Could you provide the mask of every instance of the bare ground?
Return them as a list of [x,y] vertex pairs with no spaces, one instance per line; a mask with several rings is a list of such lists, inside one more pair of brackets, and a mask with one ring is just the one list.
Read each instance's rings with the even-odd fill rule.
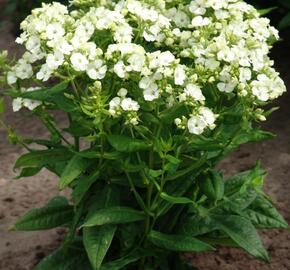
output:
[[[38,261],[58,246],[63,236],[63,230],[54,230],[42,232],[11,232],[7,230],[14,223],[16,219],[32,208],[42,206],[52,197],[60,193],[57,189],[57,180],[55,176],[46,171],[42,171],[38,176],[21,180],[14,180],[16,174],[13,170],[14,162],[23,151],[20,147],[8,144],[4,131],[0,128],[0,270],[31,270]],[[252,167],[259,158],[263,166],[268,172],[266,190],[273,198],[278,208],[290,223],[290,101],[290,92],[281,98],[279,102],[281,109],[273,115],[265,125],[265,129],[278,134],[276,139],[258,144],[252,144],[241,147],[238,151],[222,162],[221,166],[229,175]],[[190,255],[192,262],[203,270],[290,270],[290,231],[276,231],[261,232],[264,242],[272,258],[271,264],[263,264],[253,259],[240,249],[223,248],[213,253],[207,254]],[[8,122],[25,137],[29,136],[46,137],[45,131],[37,121],[24,113],[12,114],[8,101],[8,110],[5,116]],[[276,47],[274,55],[277,60],[277,65],[290,90],[290,74],[287,74],[290,61],[290,46],[286,44]],[[6,33],[0,35],[6,39],[0,39],[0,49],[8,48],[11,52],[17,51],[13,45],[13,38]]]

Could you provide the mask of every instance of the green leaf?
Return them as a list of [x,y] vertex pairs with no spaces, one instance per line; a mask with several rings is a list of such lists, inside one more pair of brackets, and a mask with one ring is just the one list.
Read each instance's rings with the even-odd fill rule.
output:
[[241,247],[245,249],[249,253],[253,256],[260,259],[268,262],[269,258],[266,250],[265,249],[255,228],[249,220],[243,217],[234,215],[213,215],[212,218],[216,224],[219,229],[225,233]]
[[28,168],[24,168],[20,171],[22,172],[15,178],[18,179],[25,177],[30,177],[35,175],[40,172],[42,168],[40,167],[31,167],[33,168],[26,167]]
[[260,168],[260,164],[257,164],[253,169],[243,172],[237,174],[228,178],[225,182],[225,193],[228,197],[229,196],[235,193],[243,188],[244,186],[249,185],[253,186],[256,182],[260,182],[265,176],[265,171]]
[[147,143],[141,140],[133,139],[133,138],[120,135],[108,135],[107,137],[109,142],[113,148],[120,152],[134,152],[142,150],[146,150],[146,149],[150,148],[150,144]]
[[57,108],[69,113],[71,113],[77,110],[77,106],[76,105],[73,101],[74,100],[69,99],[66,97],[62,93],[54,96],[52,97],[54,98],[49,98],[47,101],[55,104]]
[[44,88],[36,90],[23,93],[22,93],[20,97],[34,100],[43,101],[50,101],[53,96],[65,91],[66,90],[68,86],[68,82],[64,81],[66,82],[62,82],[51,88]]
[[195,204],[195,202],[190,199],[186,197],[179,197],[171,196],[164,192],[163,191],[160,195],[161,198],[173,204]]
[[120,190],[115,186],[110,185],[106,185],[105,188],[97,190],[95,195],[93,196],[92,196],[90,205],[87,217],[92,216],[97,212],[102,209],[111,207],[119,205],[120,199]]
[[168,124],[172,124],[176,118],[180,117],[181,116],[186,114],[187,113],[187,109],[185,105],[183,104],[179,104],[179,105],[169,108],[160,113],[160,119],[161,119],[163,123]]
[[[173,175],[165,178],[166,180],[167,181],[172,180],[176,180],[166,185],[165,192],[171,196],[178,197],[183,196],[188,190],[195,182],[197,177],[203,169],[206,159],[206,155],[205,155],[200,158],[200,160],[188,168],[179,171]],[[162,215],[166,214],[170,209],[173,205],[171,202],[164,201],[162,202],[161,202],[158,208],[159,214]]]
[[245,144],[251,142],[258,142],[268,140],[275,138],[275,135],[269,132],[263,131],[257,128],[256,129],[252,129],[241,131],[239,135],[235,137],[235,138],[231,144],[231,148],[235,148],[239,146],[240,145]]
[[111,244],[116,230],[116,226],[112,225],[103,225],[105,226],[93,227],[88,227],[83,229],[83,239],[84,245],[92,266],[94,270],[95,270],[99,269]]
[[75,153],[82,157],[90,159],[98,159],[102,157],[104,159],[113,160],[117,160],[122,158],[123,156],[123,154],[119,152],[106,152],[102,153],[95,151],[84,151]]
[[64,148],[59,148],[57,149],[41,150],[28,153],[23,155],[16,161],[15,168],[28,167],[43,167],[46,165],[53,164],[69,160],[72,156],[72,153],[67,150]]
[[80,117],[79,118],[73,119],[68,128],[62,129],[65,131],[76,137],[84,137],[88,136],[94,132],[93,126],[91,123]]
[[166,179],[166,181],[178,180],[176,179],[182,178],[187,175],[190,174],[194,175],[196,171],[197,172],[201,170],[199,169],[206,163],[207,159],[207,155],[205,153],[198,161],[194,162],[191,163],[193,164],[186,167],[187,168],[182,169],[171,175],[170,175],[164,179]]
[[279,213],[278,214],[276,217],[272,217],[268,216],[264,213],[257,212],[256,210],[248,209],[246,209],[245,212],[246,216],[254,225],[256,227],[260,229],[286,229],[288,228],[288,224],[287,223]]
[[89,175],[86,175],[79,179],[72,193],[72,196],[75,204],[78,205],[81,201],[87,192],[94,183],[95,182],[99,179],[100,172],[99,171],[95,171]]
[[203,242],[193,237],[182,235],[169,235],[165,234],[155,231],[151,231],[148,237],[149,240],[155,245],[161,248],[174,251],[183,252],[201,252],[214,250],[214,248],[206,243]]
[[83,252],[82,251],[83,247],[81,245],[77,244],[73,244],[67,248],[60,248],[55,251],[48,256],[43,259],[36,267],[34,270],[90,270],[92,269],[90,265],[89,261],[85,253]]
[[185,150],[190,152],[194,150],[211,151],[217,151],[223,149],[224,145],[225,144],[221,141],[215,140],[211,138],[207,138],[201,135],[197,136],[198,135],[192,135],[187,147]]
[[271,202],[266,198],[261,196],[258,196],[255,201],[251,204],[249,208],[244,211],[246,215],[251,221],[255,226],[261,229],[283,228],[288,228],[288,225],[284,218],[283,218],[275,208]]
[[205,176],[201,178],[199,183],[202,191],[208,198],[212,200],[217,201],[222,199],[224,195],[224,181],[221,175],[218,173],[212,170],[209,171],[209,172],[204,175]]
[[142,220],[144,219],[144,213],[128,207],[124,207],[116,206],[115,207],[111,207],[103,209],[101,209],[92,214],[87,217],[85,223],[81,226],[85,227],[87,227],[98,226],[108,224],[120,224],[129,223]]
[[129,223],[125,224],[118,225],[118,236],[120,239],[121,249],[125,252],[131,250],[137,242],[135,241],[138,241],[138,237],[140,236],[140,233],[143,233],[143,228],[137,223]]
[[208,216],[190,216],[192,217],[187,217],[181,224],[179,230],[180,233],[192,236],[196,236],[205,234],[216,230],[217,228],[217,224]]
[[259,9],[258,11],[261,16],[264,16],[272,12],[272,11],[277,9],[277,7],[272,7],[264,9]]
[[59,186],[60,189],[64,189],[66,187],[74,180],[84,172],[88,167],[91,163],[92,162],[77,155],[75,155],[69,162],[65,168],[62,174],[60,179]]
[[121,258],[114,261],[109,262],[101,266],[100,270],[119,270],[123,269],[128,265],[137,261],[141,258],[142,258],[142,254],[144,256],[147,254],[143,252],[143,254],[140,252],[134,252],[131,254]]
[[234,212],[240,214],[245,209],[256,199],[257,195],[256,191],[251,188],[249,188],[241,192],[238,192],[228,198],[224,201],[219,204],[215,212],[222,210],[222,212],[226,211],[227,212]]
[[60,198],[58,197],[53,199],[45,206],[41,208],[34,209],[30,211],[16,222],[17,223],[13,226],[13,230],[22,230],[26,231],[43,230],[49,229],[65,225],[71,221],[73,217],[73,207],[67,204],[67,200],[62,197]]

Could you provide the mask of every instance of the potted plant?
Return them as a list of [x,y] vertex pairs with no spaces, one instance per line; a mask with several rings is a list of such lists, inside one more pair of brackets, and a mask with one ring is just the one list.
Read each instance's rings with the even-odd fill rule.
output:
[[[269,25],[269,20],[261,17],[255,8],[239,0],[152,1],[148,0],[101,1],[74,0],[69,8],[59,3],[46,4],[34,10],[21,24],[22,34],[15,40],[26,48],[23,57],[13,64],[2,64],[11,89],[3,92],[13,98],[13,108],[15,112],[25,107],[37,116],[50,133],[49,139],[22,138],[8,128],[10,137],[29,151],[18,159],[15,166],[23,177],[35,175],[44,167],[59,176],[59,189],[71,188],[70,198],[55,197],[41,208],[31,210],[13,226],[13,230],[41,230],[62,226],[67,228],[67,234],[61,247],[37,265],[36,270],[67,269],[147,269],[194,269],[179,256],[184,252],[201,252],[214,250],[218,246],[239,246],[258,259],[270,260],[255,229],[288,228],[287,224],[262,189],[266,173],[258,163],[250,170],[226,178],[216,167],[220,161],[243,144],[271,139],[274,135],[261,129],[259,124],[274,110],[262,108],[285,91],[285,86],[268,55],[272,45],[279,38],[276,30]],[[61,131],[53,114],[55,110],[66,113],[69,125]],[[43,147],[34,148],[35,143]]]

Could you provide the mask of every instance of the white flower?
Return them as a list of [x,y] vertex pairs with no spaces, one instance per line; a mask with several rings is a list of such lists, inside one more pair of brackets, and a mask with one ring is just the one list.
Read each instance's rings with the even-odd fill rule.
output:
[[23,99],[23,106],[29,109],[29,110],[33,110],[39,106],[40,104],[41,106],[41,102],[33,100],[27,99]]
[[15,41],[15,42],[19,44],[23,44],[27,41],[27,37],[28,37],[27,33],[21,33],[20,37],[17,37]]
[[236,56],[233,50],[232,50],[228,47],[227,47],[222,50],[218,52],[217,56],[219,60],[223,60],[229,62],[231,62],[235,60]]
[[49,69],[54,70],[56,69],[63,64],[64,60],[64,55],[60,52],[57,51],[53,54],[48,54],[46,59],[46,63]]
[[36,77],[38,80],[45,81],[49,80],[49,78],[50,78],[52,74],[52,70],[46,65],[48,64],[44,64],[39,71],[38,73],[37,71]]
[[118,91],[117,95],[120,97],[126,97],[127,93],[128,93],[127,89],[123,88],[122,88]]
[[88,60],[83,54],[79,53],[73,53],[70,59],[72,64],[72,67],[77,71],[84,71],[88,68],[89,62]]
[[257,80],[253,81],[251,84],[252,88],[252,92],[254,96],[256,96],[259,100],[263,101],[267,101],[270,99],[270,95],[272,83],[272,80],[269,78],[264,74],[260,74],[257,76]]
[[206,59],[204,64],[206,68],[210,69],[212,71],[216,70],[220,65],[220,62],[213,58],[210,58]]
[[35,49],[40,47],[41,43],[40,42],[40,38],[36,36],[31,36],[31,38],[30,36],[25,44],[26,49],[29,51],[31,51]]
[[188,96],[192,97],[194,100],[199,101],[204,101],[205,99],[204,95],[203,95],[201,90],[199,86],[195,84],[188,84],[184,90],[184,93]]
[[206,107],[202,107],[199,111],[200,114],[203,118],[207,125],[208,126],[212,129],[215,128],[215,124],[214,124],[216,120],[216,116],[210,109]]
[[188,121],[187,126],[190,133],[193,134],[199,135],[203,133],[207,125],[206,124],[203,117],[199,116],[191,116],[191,117]]
[[121,98],[119,97],[114,97],[109,103],[109,112],[112,116],[116,116],[118,113],[119,108],[120,110]]
[[11,71],[10,70],[7,74],[7,83],[10,85],[14,84],[15,82],[16,84],[17,78],[17,77],[15,73]]
[[175,70],[174,75],[175,84],[178,85],[183,85],[185,81],[186,77],[185,68],[186,67],[182,65],[178,65]]
[[[20,110],[21,108],[25,107],[29,109],[29,110],[33,110],[39,106],[40,104],[41,106],[41,102],[39,101],[27,99],[26,98],[24,99],[19,97],[14,99],[13,100],[12,105],[14,113]],[[28,92],[40,89],[41,88],[36,87],[32,87],[27,89],[22,88],[21,91],[22,92]]]
[[152,42],[156,40],[157,40],[159,34],[161,30],[161,29],[158,25],[154,25],[150,27],[143,32],[143,37],[144,37],[146,41]]
[[211,22],[210,18],[199,16],[197,16],[193,18],[191,24],[194,27],[201,27],[209,25]]
[[224,92],[229,93],[234,91],[232,90],[234,90],[236,86],[237,85],[232,82],[221,82],[217,84],[218,89],[222,92]]
[[51,24],[47,25],[46,30],[46,36],[49,40],[54,39],[56,39],[63,36],[65,33],[65,32],[62,26],[58,23],[53,23],[55,24]]
[[[119,1],[105,0],[96,1],[90,0],[75,0],[71,3],[79,5],[69,11],[65,6],[58,3],[46,4],[32,11],[31,15],[21,23],[22,34],[17,40],[26,50],[20,60],[7,73],[7,81],[11,86],[17,82],[27,84],[20,81],[32,78],[35,73],[37,79],[45,82],[56,77],[69,76],[72,69],[78,73],[78,80],[85,82],[88,89],[106,79],[116,75],[114,87],[104,81],[97,95],[90,98],[98,98],[105,103],[107,97],[117,92],[117,96],[107,102],[108,112],[114,117],[118,117],[126,124],[138,125],[141,107],[138,103],[143,96],[144,109],[157,105],[161,114],[163,109],[172,108],[183,102],[188,110],[176,120],[177,128],[188,129],[191,134],[201,134],[207,129],[213,129],[219,113],[218,108],[223,109],[208,101],[204,95],[202,89],[209,91],[213,87],[218,88],[217,99],[224,94],[219,92],[230,93],[229,97],[240,102],[251,97],[254,103],[248,106],[250,111],[258,109],[261,101],[268,101],[276,98],[287,90],[278,73],[272,68],[274,64],[268,56],[272,45],[272,41],[278,38],[277,30],[270,26],[268,19],[260,17],[255,8],[241,0],[193,0],[189,1],[171,0],[123,0]],[[32,110],[37,104],[29,100],[15,99],[14,104],[15,111],[25,106]]]
[[151,84],[155,81],[150,77],[144,77],[140,80],[139,85],[139,86],[142,90],[143,89],[149,88],[150,84]]
[[87,70],[87,74],[91,79],[96,80],[100,80],[104,78],[106,74],[107,70],[107,67],[102,60],[98,59],[88,65]]
[[122,100],[121,104],[121,108],[125,111],[138,111],[140,107],[138,103],[138,102],[135,101],[130,98],[126,98]]
[[25,60],[21,59],[20,59],[14,68],[15,74],[18,78],[22,79],[22,80],[30,78],[33,74],[32,64],[26,62]]
[[252,74],[251,70],[248,68],[240,68],[240,70],[239,81],[244,83],[245,82],[249,81],[250,79],[251,81]]
[[73,50],[73,46],[68,43],[69,42],[64,39],[60,39],[56,40],[56,45],[55,47],[57,50],[65,55],[69,55]]
[[218,89],[222,92],[224,92],[228,93],[233,92],[238,83],[238,82],[233,79],[231,75],[227,70],[223,70],[220,77],[221,83],[220,81],[217,85]]
[[130,43],[132,39],[133,32],[132,27],[129,26],[131,25],[125,24],[118,26],[116,30],[115,29],[114,38],[118,43]]
[[174,20],[175,24],[179,27],[186,27],[190,24],[190,20],[186,13],[181,11],[177,11],[175,15]]
[[169,51],[164,52],[160,53],[158,59],[159,61],[159,65],[164,66],[168,66],[172,64],[175,60],[175,58],[173,54]]
[[128,59],[128,62],[133,71],[140,72],[141,72],[144,66],[146,58],[145,57],[143,54],[139,54],[135,53],[136,54],[132,54]]
[[204,15],[206,12],[206,6],[207,6],[206,4],[207,0],[194,0],[190,2],[189,9],[191,12],[197,15]]
[[21,98],[15,98],[14,100],[13,98],[12,105],[13,111],[16,112],[20,110],[23,106],[23,99]]
[[158,98],[159,96],[159,92],[158,85],[156,83],[152,83],[146,88],[145,89],[143,93],[144,99],[147,101],[152,101]]
[[121,78],[125,78],[127,73],[126,71],[126,67],[123,61],[118,61],[114,66],[114,72]]

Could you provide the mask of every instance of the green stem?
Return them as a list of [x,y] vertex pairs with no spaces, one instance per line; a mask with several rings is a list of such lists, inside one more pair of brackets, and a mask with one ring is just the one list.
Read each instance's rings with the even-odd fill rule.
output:
[[141,209],[145,212],[146,216],[150,216],[150,214],[142,198],[136,189],[133,181],[129,173],[125,172],[126,175],[129,183],[130,185],[130,187],[134,194],[135,198],[139,205]]

